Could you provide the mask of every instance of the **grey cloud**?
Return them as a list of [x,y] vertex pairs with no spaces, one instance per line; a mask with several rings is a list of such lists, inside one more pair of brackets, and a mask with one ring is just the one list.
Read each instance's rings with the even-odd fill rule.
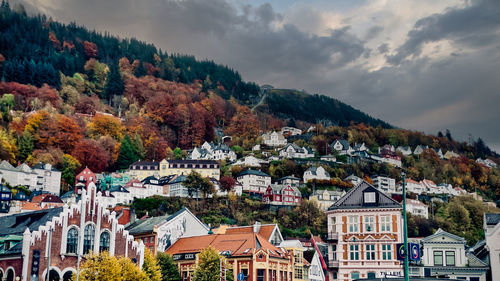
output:
[[387,56],[387,61],[392,64],[397,65],[407,58],[417,56],[421,54],[423,46],[425,43],[447,39],[451,40],[455,43],[470,47],[483,47],[490,44],[498,44],[497,33],[500,26],[500,2],[496,0],[477,0],[471,2],[471,4],[463,8],[450,9],[441,14],[435,14],[421,19],[417,21],[413,29],[408,33],[408,37],[405,43],[397,49],[397,53],[394,55]]
[[377,49],[379,52],[379,53],[383,54],[388,52],[389,51],[389,47],[387,43],[383,43],[382,45],[381,43]]

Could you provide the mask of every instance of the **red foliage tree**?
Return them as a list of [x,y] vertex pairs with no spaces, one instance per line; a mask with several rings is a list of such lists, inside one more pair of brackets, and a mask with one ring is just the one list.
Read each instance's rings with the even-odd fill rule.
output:
[[75,145],[75,149],[73,150],[72,155],[74,157],[81,163],[82,167],[87,167],[93,171],[97,173],[103,172],[108,166],[110,159],[109,153],[103,148],[100,145],[97,141],[89,139],[83,139]]
[[228,192],[232,190],[232,189],[235,185],[236,184],[236,180],[233,178],[229,176],[222,176],[219,182],[221,190],[226,191]]
[[86,58],[97,58],[98,56],[98,48],[96,44],[92,42],[86,41],[83,42],[84,51]]

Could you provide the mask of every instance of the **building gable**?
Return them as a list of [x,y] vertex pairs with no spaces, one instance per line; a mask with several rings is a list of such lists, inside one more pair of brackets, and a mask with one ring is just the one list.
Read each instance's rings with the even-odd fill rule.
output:
[[[382,192],[381,192],[371,185],[365,181],[363,181],[354,187],[329,208],[329,210],[340,209],[350,209],[373,208],[402,208],[402,206],[396,201]],[[365,195],[365,193],[374,193],[375,201],[370,201],[364,200],[373,196]]]

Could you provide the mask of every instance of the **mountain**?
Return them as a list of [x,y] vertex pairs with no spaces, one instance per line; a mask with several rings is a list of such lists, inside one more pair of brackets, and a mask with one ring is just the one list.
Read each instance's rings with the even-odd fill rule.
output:
[[[312,95],[290,90],[272,90],[268,93],[261,91],[255,83],[243,81],[239,73],[231,68],[217,64],[212,61],[200,61],[189,55],[168,54],[153,45],[133,39],[121,39],[106,33],[102,34],[95,31],[90,31],[73,23],[67,25],[56,22],[43,15],[29,16],[23,11],[12,11],[8,2],[2,1],[0,8],[0,54],[3,59],[1,77],[3,81],[34,85],[40,87],[45,83],[58,89],[62,87],[59,72],[67,76],[86,72],[85,65],[91,58],[111,66],[122,58],[126,58],[131,62],[137,61],[138,67],[134,72],[135,76],[150,75],[166,80],[189,84],[198,81],[202,83],[203,91],[211,90],[225,99],[235,98],[240,104],[253,106],[265,97],[264,103],[259,106],[261,111],[266,104],[270,113],[278,118],[299,120],[311,123],[323,122],[345,126],[351,123],[363,123],[374,126],[391,127],[387,123],[369,116],[337,100],[322,95]],[[98,87],[94,92],[102,98],[107,98]]]

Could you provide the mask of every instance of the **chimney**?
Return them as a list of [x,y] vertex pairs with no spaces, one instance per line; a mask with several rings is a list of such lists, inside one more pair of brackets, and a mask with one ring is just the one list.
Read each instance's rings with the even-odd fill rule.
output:
[[258,221],[257,220],[253,226],[253,232],[255,233],[259,233],[261,228],[261,223]]

